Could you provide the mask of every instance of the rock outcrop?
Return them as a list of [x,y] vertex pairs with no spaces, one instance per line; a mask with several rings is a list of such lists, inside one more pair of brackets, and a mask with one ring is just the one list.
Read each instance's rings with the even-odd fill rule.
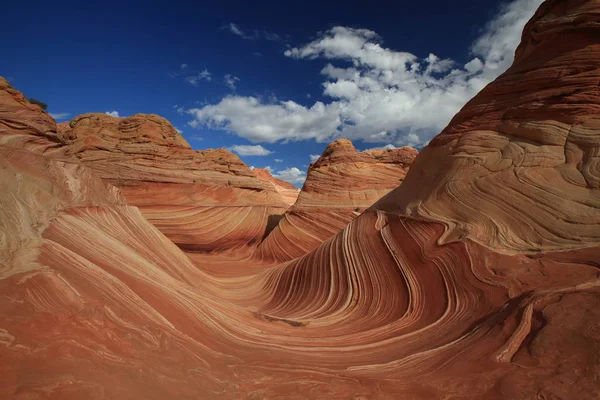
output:
[[56,133],[57,128],[54,120],[37,105],[29,103],[22,93],[12,88],[10,84],[0,75],[0,144],[6,144],[11,146],[29,149],[41,152],[54,146],[60,145],[60,141]]
[[300,192],[300,190],[293,185],[287,182],[277,178],[273,177],[269,171],[265,169],[259,168],[254,168],[252,171],[257,178],[263,181],[270,183],[275,189],[282,197],[285,204],[292,206],[296,201]]
[[546,1],[527,25],[513,65],[509,70],[485,88],[456,115],[447,128],[424,149],[401,188],[378,204],[377,208],[442,223],[448,227],[442,239],[443,244],[461,238],[468,238],[496,250],[508,253],[535,253],[543,251],[557,251],[596,245],[600,237],[600,135],[600,101],[599,80],[600,44],[597,36],[600,14],[598,1]]
[[145,217],[167,236],[182,248],[194,251],[221,251],[252,246],[263,238],[274,216],[281,215],[289,207],[280,192],[269,183],[259,180],[237,156],[224,149],[195,151],[165,118],[154,115],[137,114],[126,118],[118,118],[103,114],[85,114],[57,126],[54,130],[45,127],[50,133],[43,136],[60,144],[44,147],[44,154],[57,159],[75,160],[87,166],[108,183],[119,187],[129,204],[139,207]]
[[[44,124],[12,124],[3,111],[0,151],[0,311],[0,398],[204,398],[543,399],[595,399],[600,391],[598,355],[600,351],[600,243],[598,166],[600,126],[596,125],[600,95],[600,0],[547,0],[527,26],[513,66],[462,109],[449,126],[418,155],[403,183],[318,247],[299,258],[274,265],[244,256],[208,255],[223,265],[223,277],[206,273],[202,263],[194,263],[153,225],[92,167],[47,155],[56,151],[38,142],[50,132]],[[24,104],[18,115],[41,112]],[[314,195],[314,203],[324,204],[326,196]],[[36,144],[28,150],[20,148],[22,143]],[[47,147],[46,156],[33,152]]]
[[408,147],[386,150],[371,150],[358,152],[350,140],[340,139],[327,146],[320,158],[310,166],[305,183],[296,203],[285,213],[278,225],[257,248],[256,256],[266,259],[274,259],[280,261],[290,260],[303,255],[312,250],[339,231],[363,211],[400,184],[418,153],[415,149]]

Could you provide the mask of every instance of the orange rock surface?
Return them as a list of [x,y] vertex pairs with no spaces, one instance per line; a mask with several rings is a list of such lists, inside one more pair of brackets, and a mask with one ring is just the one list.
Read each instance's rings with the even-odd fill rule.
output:
[[318,160],[310,165],[305,183],[296,203],[285,213],[277,226],[257,248],[256,256],[266,259],[274,259],[280,261],[290,260],[305,254],[314,249],[343,228],[363,211],[401,183],[418,152],[408,146],[391,150],[373,150],[358,152],[348,139],[339,139],[329,145]]
[[261,180],[272,184],[276,191],[282,196],[284,203],[290,206],[294,204],[296,201],[300,192],[300,190],[293,185],[287,182],[277,178],[273,177],[269,171],[265,169],[259,168],[255,168],[251,170],[257,178]]
[[[256,259],[225,254],[194,254],[191,259],[157,229],[92,167],[23,149],[26,142],[39,151],[46,124],[14,124],[1,105],[0,202],[0,398],[185,399],[212,398],[453,399],[596,399],[600,390],[600,245],[599,162],[600,126],[596,125],[600,96],[600,0],[546,0],[527,26],[513,66],[472,100],[434,141],[418,155],[403,183],[322,244],[301,257],[277,264],[260,263]],[[45,120],[41,111],[23,104],[12,120],[30,115]],[[313,202],[323,204],[326,197],[315,195]]]

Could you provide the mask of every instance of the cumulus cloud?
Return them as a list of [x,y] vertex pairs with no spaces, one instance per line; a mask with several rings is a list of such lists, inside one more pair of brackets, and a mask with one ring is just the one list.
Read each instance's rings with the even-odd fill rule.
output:
[[260,145],[233,145],[227,149],[242,156],[267,156],[273,152],[269,150]]
[[317,161],[320,157],[320,155],[315,155],[311,154],[310,156],[311,162],[313,162]]
[[267,170],[271,175],[275,172],[275,170],[269,166],[265,166],[263,169]]
[[233,91],[237,90],[236,89],[236,82],[240,81],[240,79],[238,77],[228,74],[224,76],[224,81],[226,86],[228,87]]
[[328,103],[316,102],[311,106],[305,107],[293,101],[265,101],[256,97],[226,96],[219,103],[189,110],[198,123],[211,128],[230,132],[255,142],[269,142],[314,139],[320,142],[330,141],[338,137],[398,145],[422,146],[443,129],[464,104],[510,65],[523,28],[542,0],[515,0],[501,7],[496,17],[485,25],[480,35],[470,47],[472,58],[462,66],[453,60],[440,58],[433,54],[421,58],[413,54],[386,48],[378,34],[370,30],[338,26],[320,34],[316,39],[302,46],[287,49],[284,55],[294,59],[323,59],[327,61],[321,72],[323,79],[323,95],[330,99]]
[[71,114],[66,112],[62,112],[58,113],[49,113],[50,116],[55,120],[63,120],[68,118]]
[[107,111],[104,113],[113,117],[120,117],[118,112],[116,111]]
[[341,123],[339,112],[339,104],[326,105],[321,102],[317,102],[310,108],[302,106],[292,101],[278,101],[273,104],[263,102],[255,97],[227,96],[217,104],[188,110],[196,119],[198,123],[210,128],[231,132],[255,142],[275,142],[279,140],[297,140],[314,138],[321,141],[337,130]]
[[175,129],[177,133],[181,134],[184,132],[176,127],[173,128]]
[[184,79],[193,86],[197,86],[201,81],[211,81],[212,79],[211,73],[206,69],[204,69],[204,70],[194,75],[188,76]]
[[303,183],[306,179],[306,173],[295,167],[291,167],[293,168],[288,168],[271,175],[277,178],[288,182],[292,184],[298,185]]
[[283,161],[283,159],[275,159],[273,160],[277,163],[282,163]]

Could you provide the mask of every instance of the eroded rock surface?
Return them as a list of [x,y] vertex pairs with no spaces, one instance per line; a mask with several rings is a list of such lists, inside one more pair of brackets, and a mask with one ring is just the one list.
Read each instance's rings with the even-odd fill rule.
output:
[[389,150],[374,150],[358,152],[350,140],[339,139],[329,145],[318,160],[310,166],[306,181],[295,204],[284,215],[278,225],[258,248],[256,253],[260,258],[282,261],[289,260],[308,253],[343,228],[363,211],[400,184],[418,153],[414,148],[406,147]]
[[257,178],[268,183],[272,184],[276,191],[282,196],[283,200],[287,205],[292,206],[296,201],[300,192],[300,190],[290,183],[274,177],[271,174],[268,170],[260,168],[254,168],[252,171]]
[[[596,399],[600,389],[598,353],[600,349],[600,237],[597,158],[600,129],[594,120],[600,103],[600,0],[551,0],[544,3],[527,27],[513,67],[464,107],[450,125],[416,158],[403,183],[319,246],[300,257],[274,265],[245,256],[235,259],[233,254],[201,254],[194,262],[153,225],[93,168],[19,148],[22,143],[36,143],[30,149],[56,152],[39,141],[53,131],[44,124],[7,124],[3,113],[0,152],[0,293],[0,398],[205,398],[534,399]],[[26,105],[17,115],[42,112]],[[324,204],[325,197],[314,195],[314,203]],[[218,265],[220,274],[206,272]]]

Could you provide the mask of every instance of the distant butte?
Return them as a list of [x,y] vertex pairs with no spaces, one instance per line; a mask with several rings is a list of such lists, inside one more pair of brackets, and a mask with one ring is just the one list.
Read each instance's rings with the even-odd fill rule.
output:
[[252,171],[227,150],[194,151],[164,118],[148,114],[119,118],[89,113],[60,125],[0,77],[0,398],[13,399],[424,399],[597,399],[600,388],[600,0],[546,0],[526,26],[512,67],[474,97],[421,153],[409,148],[357,152],[349,140],[334,141],[311,167],[296,203],[288,210],[294,189],[259,170]]
[[278,225],[257,248],[256,255],[266,260],[273,259],[280,261],[290,260],[309,252],[343,228],[353,219],[375,202],[400,184],[418,153],[414,148],[406,147],[387,150],[371,150],[358,152],[350,140],[338,139],[327,146],[322,155],[309,168],[306,180],[296,202],[283,216]]

